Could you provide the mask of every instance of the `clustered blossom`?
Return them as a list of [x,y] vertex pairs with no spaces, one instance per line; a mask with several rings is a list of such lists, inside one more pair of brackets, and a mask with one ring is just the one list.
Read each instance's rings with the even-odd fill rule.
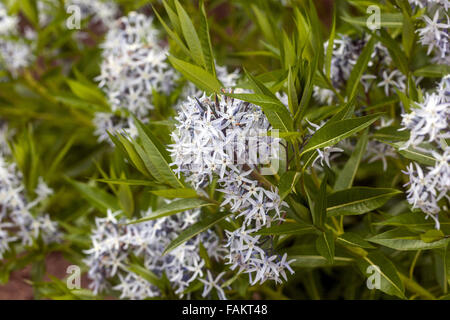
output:
[[450,49],[448,28],[450,28],[450,22],[448,14],[448,11],[450,7],[450,1],[446,0],[435,0],[431,1],[419,0],[410,1],[411,3],[422,8],[426,8],[426,12],[423,16],[424,27],[417,30],[418,36],[419,34],[421,44],[428,47],[427,54],[434,53],[434,61],[437,63],[450,64]]
[[[368,41],[368,36],[353,39],[349,36],[338,34],[333,43],[333,48],[330,69],[330,75],[331,83],[335,89],[339,90],[345,88],[346,83],[364,47]],[[387,96],[399,89],[403,90],[405,86],[406,77],[397,70],[391,70],[390,66],[392,62],[392,60],[386,47],[378,41],[374,47],[368,66],[376,68],[376,74],[367,73],[362,76],[361,81],[365,91],[368,92],[372,84],[381,77],[382,81],[378,82],[377,87],[383,87],[384,91]],[[314,97],[321,103],[330,105],[335,99],[335,93],[331,89],[314,86]],[[324,45],[325,52],[328,46],[328,40]]]
[[[132,11],[128,16],[123,17],[117,20],[107,34],[103,45],[103,60],[101,66],[101,74],[96,78],[101,88],[105,91],[113,113],[108,114],[111,120],[107,120],[108,113],[96,115],[96,120],[100,119],[103,121],[95,122],[100,141],[107,140],[106,130],[113,128],[121,128],[132,132],[136,131],[130,126],[131,118],[127,119],[130,113],[135,115],[141,120],[145,121],[149,113],[154,107],[152,103],[152,92],[154,91],[168,95],[174,87],[177,76],[174,70],[169,67],[166,57],[167,49],[160,45],[158,37],[159,33],[152,23],[152,18]],[[123,118],[117,121],[119,117]]]
[[[121,212],[108,211],[107,216],[103,218],[96,218],[96,227],[91,234],[92,246],[87,252],[88,256],[85,261],[89,269],[88,276],[92,281],[90,285],[96,294],[110,288],[121,292],[121,298],[140,299],[155,297],[161,294],[159,289],[137,274],[129,271],[130,256],[134,256],[143,261],[143,266],[159,277],[165,274],[178,295],[183,297],[183,291],[195,280],[203,277],[205,262],[199,255],[199,246],[201,242],[210,258],[219,259],[222,250],[219,246],[219,239],[212,231],[203,232],[164,255],[164,251],[171,242],[185,229],[197,221],[200,211],[197,209],[158,219],[135,224],[128,224],[128,219],[120,218]],[[142,217],[149,216],[152,212],[150,208]],[[116,285],[112,285],[114,279],[118,280]]]
[[276,188],[266,189],[251,175],[261,170],[259,166],[278,156],[278,139],[266,134],[272,129],[267,119],[258,106],[234,98],[216,96],[213,100],[205,96],[199,98],[189,98],[181,105],[177,120],[176,130],[172,134],[173,143],[169,148],[173,161],[174,171],[178,176],[182,173],[186,178],[199,192],[217,177],[219,186],[218,191],[224,192],[223,206],[227,205],[232,213],[236,213],[235,218],[242,217],[243,224],[234,231],[226,230],[227,242],[225,246],[228,252],[226,257],[233,270],[239,267],[239,271],[248,273],[252,284],[269,280],[281,281],[281,277],[285,278],[285,269],[293,272],[285,258],[273,253],[268,243],[260,236],[251,234],[282,219],[282,207],[287,205],[280,199]]
[[13,77],[17,77],[21,69],[28,67],[34,61],[34,56],[30,45],[26,39],[18,34],[18,25],[19,21],[17,16],[9,16],[6,7],[0,2],[0,71],[5,68]]
[[407,168],[406,174],[409,176],[407,195],[407,199],[413,208],[418,208],[436,221],[436,228],[439,228],[438,214],[442,211],[447,211],[448,207],[450,184],[450,147],[445,143],[445,139],[450,138],[449,128],[450,120],[450,76],[448,75],[441,80],[436,92],[430,94],[426,94],[423,102],[416,104],[409,113],[402,114],[402,129],[410,131],[410,138],[402,148],[412,148],[421,152],[425,153],[434,158],[435,162],[434,166],[423,167],[416,163],[411,163]]
[[16,165],[7,161],[3,154],[0,154],[0,259],[2,259],[5,253],[9,250],[11,245],[19,242],[24,246],[28,246],[32,245],[34,240],[41,237],[45,244],[51,243],[59,240],[60,234],[57,227],[57,223],[51,220],[48,214],[42,214],[42,203],[54,192],[45,183],[41,177],[34,192],[36,196],[30,202],[27,197],[21,174],[17,169]]

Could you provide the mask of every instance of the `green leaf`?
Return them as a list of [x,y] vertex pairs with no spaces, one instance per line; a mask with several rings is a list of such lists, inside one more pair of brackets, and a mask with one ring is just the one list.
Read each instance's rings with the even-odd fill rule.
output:
[[207,16],[203,0],[200,2],[201,16],[199,35],[203,50],[206,68],[213,76],[216,76],[215,65],[215,61],[210,37],[209,32],[209,28]]
[[[383,12],[380,17],[380,26],[382,27],[393,28],[397,28],[402,27],[403,21],[403,15],[400,13],[385,13]],[[366,27],[367,23],[367,17],[355,17],[345,16],[341,18],[343,19],[342,20],[348,23],[359,26]]]
[[328,263],[333,264],[335,249],[334,236],[332,231],[330,230],[326,230],[326,231],[321,233],[321,235],[317,238],[316,243],[316,248],[319,254],[325,258],[326,260],[327,258]]
[[[366,240],[371,242],[379,244],[389,248],[402,251],[411,250],[423,250],[439,248],[445,247],[449,241],[449,239],[442,239],[442,235],[437,241],[435,236],[431,237],[431,236],[428,237],[423,234],[419,236],[417,234],[402,228],[397,228],[377,235]],[[426,242],[421,239],[423,237],[428,240],[432,239],[436,242]]]
[[366,149],[367,144],[368,140],[368,131],[366,130],[359,139],[359,140],[351,156],[347,162],[344,167],[340,172],[334,186],[334,190],[337,191],[349,188],[352,186],[355,177],[358,169],[359,168],[359,164]]
[[146,129],[142,123],[136,118],[134,118],[136,126],[138,130],[140,140],[147,156],[152,165],[157,172],[151,172],[154,176],[159,178],[162,182],[166,183],[175,188],[184,187],[182,183],[178,179],[175,174],[170,167],[169,164],[170,159],[165,149],[153,135],[150,131]]
[[[186,56],[190,56],[192,59],[191,53],[189,50],[177,34],[171,30],[161,17],[155,8],[152,5],[153,11],[164,28],[167,33],[176,43],[179,48],[183,51]],[[167,5],[164,1],[163,3],[170,18],[170,19],[174,19],[176,15],[172,10],[167,10]],[[178,29],[180,28],[178,17],[176,17],[176,23],[172,22],[174,24],[174,28],[179,31]]]
[[379,31],[380,37],[375,32],[374,36],[378,39],[385,45],[388,50],[391,57],[394,63],[401,72],[406,75],[409,73],[408,60],[406,55],[400,46],[398,41],[394,40],[388,32],[384,29],[380,29]]
[[176,200],[162,206],[158,210],[154,211],[149,215],[140,219],[132,221],[128,224],[134,224],[156,219],[167,216],[175,214],[179,212],[190,210],[207,206],[215,205],[213,203],[200,199],[179,199],[181,200]]
[[319,129],[315,133],[311,138],[303,149],[302,154],[317,149],[322,148],[333,145],[342,140],[352,135],[357,132],[362,130],[369,126],[379,118],[381,114],[375,114],[356,118],[340,120],[325,124],[324,126]]
[[326,190],[327,186],[327,176],[326,174],[320,185],[319,193],[318,194],[315,198],[314,203],[312,210],[312,216],[314,224],[320,228],[324,228],[325,223],[327,215],[326,209],[327,207],[327,194]]
[[173,56],[169,56],[168,58],[173,67],[185,76],[188,80],[192,82],[200,89],[210,93],[215,93],[220,94],[221,92],[222,84],[211,74],[202,68],[176,58]]
[[291,267],[296,268],[312,268],[327,267],[331,266],[335,267],[340,266],[346,266],[350,264],[354,261],[352,258],[346,257],[335,256],[333,260],[333,264],[330,264],[329,261],[322,256],[318,255],[297,255],[293,256],[289,256],[289,259],[295,260],[290,264]]
[[261,229],[254,234],[257,235],[299,235],[309,233],[313,233],[317,230],[313,225],[294,223],[286,222],[282,224]]
[[288,171],[284,173],[283,174],[280,178],[279,188],[279,192],[281,200],[283,200],[290,194],[297,182],[301,175],[301,173],[299,172],[292,171]]
[[[408,212],[406,213],[400,214],[392,217],[384,221],[379,222],[375,223],[376,225],[387,226],[395,226],[399,227],[403,226],[414,231],[421,231],[423,232],[432,229],[436,226],[434,221],[430,219],[426,219],[426,215],[421,212]],[[450,230],[450,221],[442,217],[440,223],[442,229]]]
[[365,46],[352,70],[347,82],[346,91],[346,95],[350,101],[355,95],[360,84],[362,75],[363,75],[371,58],[375,41],[376,40],[372,37],[369,41]]
[[75,181],[68,179],[69,183],[75,187],[90,203],[101,211],[106,212],[108,208],[114,211],[120,211],[120,207],[118,202],[116,198],[112,195],[101,189],[97,187],[91,186],[87,184]]
[[230,215],[232,213],[216,213],[210,215],[181,232],[178,237],[171,242],[165,250],[163,254],[166,254],[175,248],[197,235],[206,230],[210,228]]
[[125,179],[95,179],[95,181],[102,182],[110,184],[119,184],[139,186],[147,186],[152,187],[150,186],[155,186],[155,182],[145,180]]
[[328,195],[327,204],[328,205],[327,210],[328,216],[345,215],[356,215],[366,213],[376,209],[383,205],[392,197],[402,192],[395,189],[385,188],[355,187],[339,191],[338,191]]
[[75,95],[84,100],[96,104],[104,105],[108,105],[105,98],[101,92],[102,91],[99,91],[97,87],[91,86],[87,86],[87,85],[77,81],[69,79],[66,80],[70,88]]
[[[130,219],[133,214],[134,210],[134,200],[133,195],[129,186],[129,185],[124,184],[120,184],[119,186],[118,195],[119,203],[125,213]],[[126,175],[122,174],[121,178],[124,178],[125,176]]]
[[257,22],[263,33],[266,40],[273,44],[277,42],[273,31],[274,29],[269,19],[269,16],[260,10],[256,5],[252,4],[251,7],[257,19]]
[[447,281],[449,286],[450,286],[450,244],[448,244],[446,249],[445,250],[445,258],[444,256],[445,262],[445,269]]
[[161,290],[165,290],[165,285],[164,281],[154,274],[153,272],[137,263],[130,263],[127,269],[131,272],[132,272],[141,277],[147,281]]
[[132,142],[126,137],[121,134],[119,134],[116,136],[119,141],[121,145],[125,150],[128,157],[131,161],[131,162],[140,172],[146,176],[150,176],[150,173],[146,166],[144,162],[136,150],[135,146],[136,145]]
[[[405,289],[397,270],[394,264],[380,252],[373,251],[366,256],[358,259],[357,263],[363,275],[369,278],[371,276],[375,276],[375,274],[379,274],[380,278],[380,290],[387,294],[396,296],[403,299],[405,298],[404,293]],[[372,273],[369,267],[369,266],[372,266]]]
[[293,125],[291,116],[289,112],[285,106],[277,99],[266,95],[258,94],[236,94],[226,93],[226,95],[245,101],[249,102],[261,107],[264,113],[268,119],[273,128],[273,129],[277,129],[283,132],[288,132],[293,131]]
[[414,44],[415,38],[415,32],[413,22],[409,14],[405,8],[404,7],[402,8],[403,14],[403,21],[402,38],[402,42],[403,48],[407,56],[410,57],[412,49]]
[[428,243],[432,243],[437,244],[435,243],[440,241],[439,240],[449,240],[449,238],[445,239],[444,239],[445,235],[444,234],[441,230],[433,229],[431,230],[429,230],[422,234],[420,234],[420,238],[423,242]]
[[152,190],[151,193],[155,194],[155,195],[170,199],[179,198],[195,198],[198,196],[196,191],[192,189],[188,188],[178,188],[176,189],[168,189]]
[[338,235],[337,241],[342,244],[347,246],[348,245],[355,247],[357,247],[367,249],[371,249],[375,248],[375,247],[365,240],[362,237],[355,233],[351,232],[345,232],[345,233],[339,236]]
[[445,76],[450,73],[450,66],[446,65],[430,64],[432,65],[427,65],[423,67],[418,69],[413,72],[414,76],[419,77],[423,77],[440,78]]
[[336,33],[336,20],[337,12],[335,3],[333,1],[333,16],[332,27],[330,35],[328,42],[325,61],[326,75],[329,80],[330,78],[331,64],[333,51],[335,35]]
[[425,165],[434,166],[435,164],[435,158],[434,158],[428,154],[420,152],[410,147],[409,147],[405,149],[399,149],[404,146],[404,142],[388,143],[390,142],[382,141],[385,143],[390,145],[396,149],[397,149],[398,153],[399,153],[406,158]]
[[175,4],[183,35],[189,48],[191,55],[196,63],[200,66],[206,67],[205,59],[204,59],[202,46],[194,26],[192,22],[187,13],[180,4],[178,0],[175,0]]
[[294,81],[296,80],[293,76],[292,68],[289,68],[288,79],[287,85],[288,87],[288,105],[290,110],[292,114],[296,114],[298,107],[298,98]]

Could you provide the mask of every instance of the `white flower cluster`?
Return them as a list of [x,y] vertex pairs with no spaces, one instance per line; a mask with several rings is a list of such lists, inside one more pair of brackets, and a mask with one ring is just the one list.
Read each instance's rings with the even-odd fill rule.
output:
[[150,110],[154,108],[152,101],[152,92],[156,91],[165,94],[169,94],[175,85],[176,73],[168,64],[166,57],[167,50],[159,44],[158,36],[159,32],[152,24],[152,18],[132,11],[128,16],[123,17],[117,20],[107,34],[103,45],[103,61],[101,67],[101,73],[96,79],[105,92],[112,108],[112,114],[105,113],[96,115],[95,122],[100,141],[109,141],[105,130],[121,128],[135,134],[131,119],[127,119],[130,112],[144,122]]
[[[183,291],[195,280],[203,276],[205,262],[199,255],[199,247],[200,241],[210,257],[216,259],[220,257],[219,239],[214,233],[207,231],[191,239],[163,256],[164,250],[181,232],[196,221],[200,212],[199,210],[187,211],[174,215],[136,224],[129,224],[127,219],[117,217],[122,213],[108,210],[107,216],[103,218],[96,218],[96,228],[91,234],[92,248],[86,251],[88,255],[85,262],[89,268],[88,276],[92,281],[90,285],[96,294],[109,288],[114,279],[119,282],[111,288],[121,292],[121,298],[140,299],[155,297],[160,295],[160,290],[137,274],[132,272],[128,269],[131,255],[141,259],[145,268],[149,270],[159,277],[165,274],[178,295],[183,296]],[[152,212],[150,208],[143,216],[148,216]]]
[[[330,77],[333,87],[337,89],[343,89],[350,76],[351,72],[368,40],[367,36],[361,39],[353,39],[346,35],[338,34],[333,44],[333,49],[330,70]],[[376,85],[383,88],[387,97],[391,93],[395,92],[395,88],[404,89],[405,85],[406,77],[397,70],[391,70],[390,66],[392,62],[392,60],[386,47],[382,43],[377,42],[374,47],[373,51],[371,55],[371,60],[368,64],[369,67],[376,66],[377,75],[373,74],[367,73],[362,76],[361,81],[365,91],[368,92],[370,87],[374,81],[381,77],[383,80]],[[314,89],[314,96],[320,103],[329,105],[335,100],[335,95],[332,90],[315,86]],[[324,45],[326,52],[328,45],[328,40]]]
[[402,120],[403,130],[407,129],[410,133],[410,138],[402,148],[412,148],[425,153],[434,158],[435,162],[434,166],[430,166],[425,168],[416,163],[411,163],[407,168],[406,174],[409,176],[409,182],[404,186],[409,185],[407,192],[407,199],[413,208],[418,208],[436,221],[436,228],[439,228],[438,214],[442,211],[447,211],[448,207],[450,184],[450,147],[446,144],[445,140],[450,138],[449,126],[450,122],[450,76],[448,75],[442,79],[438,87],[437,91],[426,95],[422,103],[417,103],[417,106],[411,110],[411,112],[402,114]]
[[18,25],[19,21],[17,16],[9,16],[6,7],[0,2],[0,70],[5,69],[14,77],[16,78],[21,69],[25,68],[30,65],[34,58],[31,47],[25,39],[18,34]]
[[264,244],[260,236],[253,236],[252,233],[281,219],[282,207],[286,205],[280,198],[276,189],[269,190],[262,187],[258,181],[252,178],[252,174],[257,173],[261,165],[278,156],[277,147],[279,140],[267,134],[271,128],[269,122],[259,107],[249,103],[228,97],[215,97],[214,101],[204,95],[202,98],[189,98],[181,105],[177,120],[176,130],[172,134],[173,143],[169,147],[173,162],[174,170],[178,175],[182,173],[195,189],[200,190],[208,185],[216,177],[221,190],[224,194],[223,206],[228,205],[231,211],[237,214],[236,218],[243,217],[243,225],[233,231],[226,231],[227,238],[228,262],[233,270],[238,267],[240,272],[244,271],[248,273],[252,284],[270,279],[280,281],[281,276],[285,277],[285,268],[293,272],[285,258],[271,253],[270,245],[266,244],[267,248],[263,249]]
[[448,11],[450,7],[450,1],[446,0],[436,0],[432,1],[414,0],[412,4],[427,8],[426,14],[423,15],[424,27],[417,30],[420,37],[421,44],[428,47],[427,53],[429,56],[432,52],[435,54],[434,61],[437,63],[450,64],[450,47],[448,30],[450,27],[450,22],[448,14]]
[[20,172],[17,169],[15,163],[9,163],[1,153],[0,155],[0,259],[2,259],[4,254],[9,250],[12,243],[19,242],[24,246],[29,246],[33,244],[33,241],[39,237],[46,243],[56,242],[61,237],[57,227],[57,223],[51,220],[48,214],[40,214],[36,217],[32,212],[40,213],[41,204],[54,192],[45,183],[41,177],[34,192],[36,196],[32,201],[28,201]]

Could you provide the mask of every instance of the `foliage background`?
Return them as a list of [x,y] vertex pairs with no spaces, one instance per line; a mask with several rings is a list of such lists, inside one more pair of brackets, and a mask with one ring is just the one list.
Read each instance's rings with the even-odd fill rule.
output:
[[[38,30],[36,62],[22,72],[18,78],[0,83],[0,115],[16,133],[10,143],[18,150],[16,160],[22,170],[28,189],[33,190],[39,175],[56,191],[45,206],[51,217],[58,221],[64,232],[64,241],[59,245],[45,246],[39,243],[19,254],[12,254],[0,263],[0,280],[7,291],[15,290],[8,282],[11,276],[28,265],[34,298],[75,299],[96,299],[87,288],[73,292],[66,288],[61,272],[52,271],[45,258],[59,253],[70,263],[82,266],[83,250],[89,247],[89,234],[95,217],[104,213],[106,208],[119,208],[135,219],[140,209],[150,206],[157,208],[162,199],[149,191],[169,188],[166,183],[145,176],[123,159],[132,160],[121,148],[98,143],[93,135],[93,112],[107,107],[106,99],[93,80],[100,73],[101,51],[98,46],[103,36],[93,25],[82,24],[89,36],[82,45],[64,25],[67,14],[63,8],[54,13],[54,20],[42,30],[37,24],[37,12],[33,1],[11,1],[7,3],[12,12],[20,12],[24,24],[29,24]],[[357,170],[346,189],[355,186],[375,188],[376,200],[370,190],[358,190],[367,202],[364,209],[356,208],[357,215],[325,217],[316,204],[333,195],[335,183],[351,155],[342,156],[336,166],[323,172],[306,173],[301,161],[305,161],[298,152],[287,171],[280,173],[281,179],[269,177],[269,181],[279,187],[290,207],[288,228],[271,231],[279,246],[295,258],[295,273],[287,282],[277,286],[271,284],[249,287],[242,278],[233,284],[231,298],[282,299],[346,299],[449,298],[450,255],[448,238],[438,236],[439,245],[427,239],[424,235],[433,235],[434,224],[418,212],[411,212],[401,191],[407,179],[401,172],[410,161],[404,154],[389,162],[388,171],[383,171],[381,162],[362,163],[347,170]],[[335,116],[344,116],[352,104],[356,113],[365,106],[368,115],[383,112],[395,120],[396,130],[399,124],[399,103],[403,96],[384,97],[381,89],[373,89],[369,106],[359,84],[360,74],[355,73],[341,94],[347,98],[337,105],[321,107],[312,97],[312,84],[326,85],[327,77],[320,74],[329,59],[323,49],[323,41],[338,32],[355,35],[370,33],[364,26],[366,6],[372,4],[380,5],[391,20],[385,21],[379,39],[391,49],[406,76],[425,75],[424,86],[429,87],[449,70],[431,65],[415,34],[407,30],[406,24],[419,25],[421,20],[410,11],[402,9],[402,1],[334,1],[334,7],[331,1],[293,1],[298,10],[281,6],[277,1],[213,0],[205,3],[214,56],[218,65],[245,70],[248,75],[242,82],[242,87],[259,88],[265,104],[270,104],[266,88],[273,92],[284,90],[289,96],[290,115],[281,117],[289,132],[297,132],[286,139],[292,144],[307,144],[305,116],[315,122]],[[162,144],[170,143],[171,120],[176,113],[171,104],[175,97],[160,97],[152,114],[148,128]],[[208,74],[208,68],[200,65],[182,50],[177,42],[165,33],[173,58],[172,65],[189,80],[193,70]],[[367,290],[365,271],[370,264],[378,265],[383,272],[382,290]],[[124,1],[118,1],[124,15],[133,10],[153,14],[149,1]],[[202,14],[196,1],[180,1],[196,27],[200,25]],[[369,139],[382,138],[395,143],[405,139],[395,130],[369,131]],[[171,30],[180,35],[160,2],[152,1],[153,5]],[[448,211],[441,214],[441,229],[444,235],[450,234]],[[321,237],[332,242],[333,249],[323,253],[316,244]],[[131,182],[117,184],[111,179],[148,180],[150,185],[135,185]],[[209,82],[199,80],[194,84],[209,92],[217,91]],[[413,99],[418,96],[415,86],[409,86],[406,94]],[[368,63],[362,55],[359,67],[364,70]],[[314,225],[314,232],[303,232],[304,227]],[[357,135],[362,140],[363,130],[353,130]],[[160,19],[153,20],[163,30]],[[331,234],[325,224],[337,231]],[[169,291],[163,298],[174,298]],[[266,109],[277,115],[279,110]],[[340,194],[339,199],[352,196]],[[320,18],[316,17],[315,5]],[[187,44],[192,40],[183,38]],[[321,217],[327,220],[318,223]]]

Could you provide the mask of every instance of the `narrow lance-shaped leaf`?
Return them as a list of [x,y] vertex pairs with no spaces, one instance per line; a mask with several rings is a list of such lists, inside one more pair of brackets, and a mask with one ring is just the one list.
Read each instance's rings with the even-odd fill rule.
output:
[[376,209],[383,205],[392,197],[402,192],[395,189],[385,188],[355,187],[352,188],[338,191],[328,195],[327,202],[327,212],[328,216],[345,215],[354,215],[366,213]]
[[334,236],[332,231],[331,230],[327,230],[323,232],[322,232],[320,236],[317,238],[316,243],[316,248],[319,254],[322,256],[331,264],[333,263],[335,253],[335,249]]
[[67,180],[89,201],[89,202],[100,210],[105,212],[109,209],[115,211],[119,211],[120,207],[117,200],[114,196],[99,188],[94,186],[87,185],[87,184],[71,180]]
[[359,164],[366,149],[367,144],[368,140],[368,134],[367,129],[359,139],[359,140],[351,156],[339,174],[337,179],[335,183],[334,190],[337,191],[349,188],[352,186],[355,177],[358,169],[359,168]]
[[369,126],[379,118],[381,114],[375,114],[356,118],[340,120],[335,122],[328,123],[319,129],[315,133],[311,138],[303,149],[302,154],[320,148],[322,148],[333,145],[342,140],[364,129]]
[[355,95],[361,79],[364,73],[371,58],[375,41],[376,40],[372,37],[366,45],[360,55],[355,65],[352,70],[349,78],[347,82],[346,94],[350,101]]
[[215,205],[214,203],[208,202],[204,200],[200,199],[179,199],[181,200],[176,200],[167,204],[163,206],[159,209],[153,212],[149,215],[143,218],[136,220],[130,222],[129,224],[134,224],[156,219],[167,216],[175,214],[179,212],[190,210],[202,207]]
[[[436,241],[428,242],[423,241],[420,236],[416,233],[407,230],[402,228],[395,228],[397,229],[390,230],[367,239],[369,241],[389,248],[402,251],[413,250],[423,250],[440,248],[444,248],[449,244],[450,238],[444,239],[442,235],[440,238],[436,238]],[[436,231],[435,229],[430,231]]]
[[194,189],[186,188],[179,188],[175,189],[168,189],[152,190],[151,193],[155,194],[155,195],[164,197],[169,199],[180,198],[194,198],[198,196],[196,191]]
[[220,92],[222,85],[217,78],[202,68],[174,57],[175,56],[169,56],[168,58],[173,67],[181,73],[190,81],[194,83],[200,89],[210,93],[216,93],[220,94]]
[[151,133],[150,131],[146,129],[142,123],[136,118],[134,118],[143,147],[150,161],[155,169],[159,174],[164,182],[176,188],[179,187],[184,187],[182,183],[178,179],[170,167],[168,162],[169,158],[165,151],[163,147]]
[[200,20],[201,18],[200,25],[199,36],[202,46],[206,68],[214,77],[216,77],[215,62],[209,31],[209,27],[206,10],[205,11],[204,1],[202,0],[200,3],[201,15]]
[[380,284],[378,289],[388,294],[396,296],[400,298],[405,298],[404,293],[404,287],[397,270],[394,264],[380,252],[374,251],[364,257],[358,258],[357,263],[363,276],[367,278],[367,283],[373,286]]
[[265,95],[257,94],[236,94],[226,93],[226,95],[245,101],[252,103],[261,107],[264,113],[268,119],[273,128],[273,129],[277,129],[283,132],[292,132],[293,130],[292,118],[285,106],[277,99],[274,99],[269,96]]
[[320,186],[319,193],[316,198],[312,212],[313,212],[313,221],[315,225],[321,228],[323,228],[325,224],[325,222],[327,215],[326,211],[327,205],[327,195],[326,191],[327,183],[327,176],[326,174],[322,181]]
[[188,47],[194,60],[199,66],[206,67],[205,59],[204,59],[202,47],[201,43],[194,26],[188,14],[181,5],[178,0],[175,0],[175,4],[179,19],[182,32]]
[[330,79],[331,65],[334,42],[336,31],[336,18],[337,12],[335,3],[333,1],[333,16],[332,27],[330,35],[328,42],[326,54],[325,63],[326,75],[328,79]]
[[178,237],[171,242],[165,250],[163,254],[165,254],[197,235],[202,232],[210,228],[214,225],[221,221],[232,213],[216,213],[211,215],[210,215],[181,232]]
[[314,233],[318,231],[313,225],[296,223],[290,223],[286,222],[280,225],[275,225],[267,228],[263,228],[254,234],[261,235],[299,235],[309,233]]

